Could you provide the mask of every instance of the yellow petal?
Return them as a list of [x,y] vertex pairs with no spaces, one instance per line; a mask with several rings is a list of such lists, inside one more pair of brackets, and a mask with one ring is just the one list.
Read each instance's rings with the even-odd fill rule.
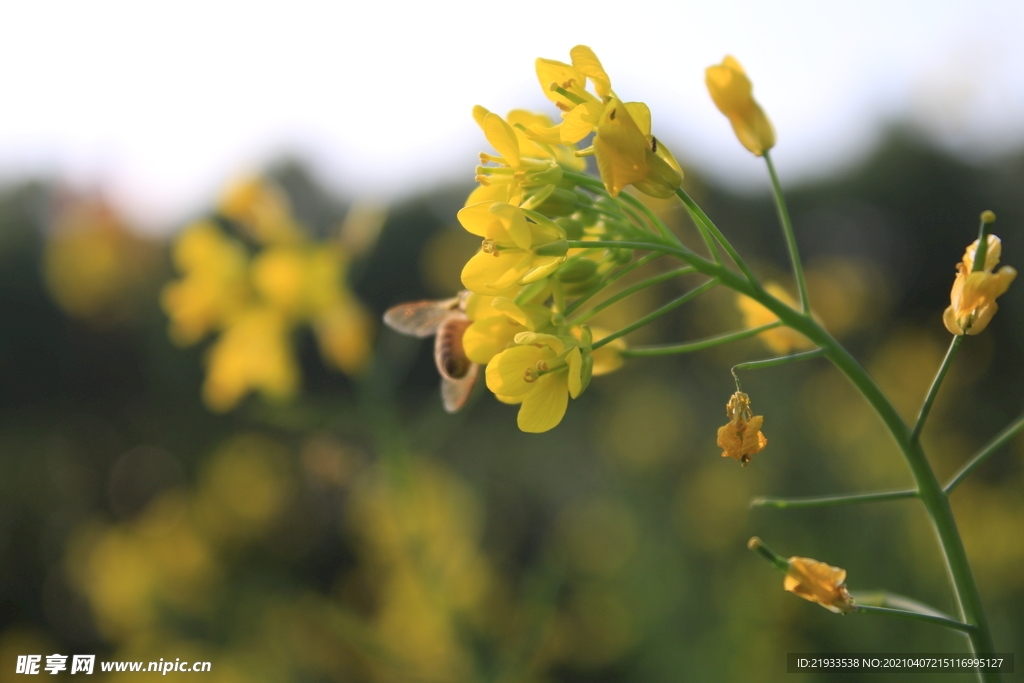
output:
[[465,330],[462,341],[466,356],[473,362],[486,365],[494,356],[503,351],[512,343],[516,335],[525,330],[523,325],[503,315],[493,316],[475,321]]
[[510,166],[518,167],[521,161],[518,141],[515,132],[512,127],[496,114],[490,112],[484,116],[483,130],[488,141]]
[[577,106],[565,116],[563,122],[559,127],[560,143],[567,145],[577,143],[589,134],[599,122],[606,105],[600,102],[588,102]]
[[610,80],[593,50],[586,45],[578,45],[570,50],[570,55],[573,66],[581,73],[590,79],[598,96],[605,100],[611,94]]
[[536,71],[540,85],[546,97],[557,105],[561,104],[565,111],[577,106],[556,92],[552,91],[549,86],[552,82],[561,85],[571,80],[583,85],[584,76],[578,70],[569,65],[559,61],[540,58],[536,59]]
[[471,291],[483,294],[499,294],[515,284],[529,271],[533,255],[516,250],[505,250],[493,255],[482,251],[477,253],[464,267],[461,276],[463,286]]
[[[529,249],[533,242],[533,227],[529,225],[522,210],[510,204],[498,202],[493,204],[490,208],[491,213],[499,218],[508,240],[521,249]],[[507,241],[494,236],[499,243]]]
[[706,68],[706,84],[714,102],[719,109],[729,120],[740,142],[750,151],[759,156],[775,145],[775,135],[773,127],[761,108],[752,97],[752,85],[739,63],[730,55],[719,65]]
[[490,113],[487,109],[480,105],[475,105],[472,110],[472,114],[475,121],[481,128],[485,130],[484,123],[485,117]]
[[580,394],[582,390],[582,354],[579,347],[575,347],[570,352],[567,358],[568,364],[568,371],[567,382],[569,394],[573,399],[577,398]]
[[486,384],[489,390],[498,395],[513,397],[522,396],[534,390],[548,374],[533,382],[527,382],[526,371],[535,367],[538,362],[553,359],[555,355],[550,348],[530,345],[523,345],[508,349],[494,356],[488,364],[485,372]]
[[621,102],[613,99],[608,104],[597,128],[597,135],[594,140],[594,148],[600,175],[611,196],[617,196],[625,186],[646,179],[650,173],[646,162],[646,155],[649,150],[646,138]]
[[528,394],[521,405],[517,419],[517,424],[522,431],[532,433],[539,433],[547,431],[558,425],[565,414],[568,402],[568,394],[564,372],[560,372],[542,376],[536,383],[535,389]]
[[651,115],[649,107],[644,102],[628,102],[624,104],[640,131],[646,136],[651,135]]

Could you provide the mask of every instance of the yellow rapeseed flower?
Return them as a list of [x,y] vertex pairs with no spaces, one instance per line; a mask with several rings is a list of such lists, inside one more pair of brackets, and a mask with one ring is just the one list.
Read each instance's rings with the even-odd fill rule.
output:
[[717,445],[723,449],[722,457],[730,457],[746,466],[750,460],[751,456],[760,452],[766,447],[768,440],[760,430],[764,420],[763,416],[753,416],[750,405],[750,400],[747,394],[737,391],[730,399],[727,405],[727,415],[730,421],[718,430]]
[[506,203],[493,201],[469,205],[458,212],[458,219],[467,231],[484,238],[481,251],[471,258],[462,271],[462,282],[468,290],[482,294],[498,295],[519,284],[529,284],[550,275],[565,259],[565,250],[559,255],[538,254],[538,249],[550,245],[555,247],[560,240],[564,246],[565,233],[556,223],[545,219],[541,222],[528,221],[525,213],[519,208]]
[[752,85],[739,62],[730,55],[725,57],[722,63],[706,68],[706,84],[713,100],[720,111],[727,116],[740,142],[753,154],[761,156],[775,145],[775,133],[771,123],[760,106],[752,97]]
[[503,403],[520,404],[517,422],[522,431],[536,433],[548,431],[559,424],[566,410],[569,397],[577,398],[583,389],[583,355],[575,341],[553,335],[524,332],[515,337],[515,346],[494,356],[486,367],[486,385]]
[[[627,185],[632,184],[644,193],[663,198],[671,196],[682,180],[681,168],[667,149],[651,135],[651,120],[649,108],[641,102],[624,103],[615,96],[608,76],[592,49],[579,44],[570,51],[572,65],[554,60],[538,59],[536,64],[538,78],[545,93],[563,112],[563,122],[557,126],[545,129],[538,126],[528,127],[527,134],[536,140],[550,144],[574,144],[596,130],[593,149],[602,179],[610,194],[615,197]],[[592,84],[594,94],[586,89],[587,79]]]
[[951,292],[951,304],[944,312],[943,321],[947,329],[954,335],[976,335],[985,329],[999,308],[995,299],[1005,293],[1017,274],[1015,269],[1009,266],[1004,266],[997,272],[993,272],[999,261],[1001,254],[1001,241],[996,235],[988,235],[986,257],[984,267],[980,270],[972,272],[979,241],[975,240],[965,251],[962,261],[957,264],[957,273]]
[[810,558],[790,557],[789,566],[784,582],[784,589],[812,602],[816,603],[835,613],[845,614],[857,610],[845,585],[847,571]]
[[[488,314],[474,319],[472,315],[468,316],[474,321],[465,330],[462,340],[463,348],[468,359],[476,363],[487,364],[497,354],[514,344],[515,337],[522,332],[546,332],[551,325],[551,312],[548,308],[535,304],[526,304],[518,305],[508,298],[498,297],[490,297]],[[481,305],[477,304],[474,314],[480,316]]]

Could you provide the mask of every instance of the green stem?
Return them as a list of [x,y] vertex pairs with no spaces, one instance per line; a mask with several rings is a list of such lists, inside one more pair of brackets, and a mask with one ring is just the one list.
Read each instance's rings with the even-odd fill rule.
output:
[[746,277],[747,281],[753,284],[759,281],[736,250],[700,207],[696,203],[682,188],[677,188],[676,193],[690,211],[692,211],[714,236],[719,242]]
[[935,376],[923,403],[910,437],[911,441],[915,442],[919,440],[923,428],[943,380],[951,365],[952,360],[960,346],[964,337],[959,335],[954,335],[945,357]]
[[918,493],[915,489],[893,491],[873,492],[858,494],[846,494],[829,496],[798,498],[755,498],[750,503],[750,508],[759,508],[764,507],[781,509],[790,508],[794,509],[842,505],[846,504],[912,498],[917,497]]
[[711,256],[716,263],[721,264],[722,258],[717,244],[710,231],[696,212],[688,205],[686,205],[687,210],[693,222],[701,236]]
[[948,615],[924,603],[908,597],[883,590],[876,590],[872,591],[850,591],[857,606],[866,606],[885,607],[935,616],[943,618],[952,619]]
[[579,324],[584,322],[603,310],[623,299],[637,292],[665,281],[679,276],[696,272],[691,266],[687,266],[659,274],[631,286],[625,289],[597,305],[594,308],[572,321],[572,324]]
[[679,239],[656,215],[649,207],[637,198],[625,192],[619,194],[619,199],[631,204],[642,212],[662,237],[668,241],[681,244]]
[[593,343],[592,348],[594,350],[637,329],[646,325],[681,305],[693,299],[717,285],[717,280],[713,279],[680,296],[632,324]]
[[907,610],[863,605],[857,605],[856,613],[878,614],[929,623],[964,632],[973,637],[978,631],[976,626],[945,617],[941,617]]
[[565,315],[570,315],[586,302],[599,293],[606,287],[615,281],[632,271],[660,257],[665,254],[658,252],[654,252],[634,261],[602,279],[596,286],[569,305],[566,310]]
[[[905,458],[917,485],[917,490],[939,540],[958,606],[964,621],[977,627],[967,635],[974,653],[991,653],[995,651],[980,596],[947,496],[938,481],[919,443],[910,439],[911,432],[893,405],[864,368],[830,335],[811,317],[795,310],[769,293],[748,274],[745,278],[727,268],[704,259],[684,247],[638,242],[610,242],[606,244],[591,242],[581,246],[594,247],[602,246],[651,250],[673,255],[733,290],[751,297],[771,311],[786,325],[807,337],[811,342],[824,349],[826,357],[848,378],[872,406],[887,428]],[[997,672],[980,671],[979,675],[986,683],[999,681]]]
[[755,336],[760,333],[781,326],[781,321],[775,321],[765,325],[695,341],[675,344],[655,345],[625,349],[619,353],[624,357],[646,357],[670,355],[697,351]]
[[[968,634],[973,653],[993,653],[994,649],[989,628],[975,580],[947,497],[935,476],[919,443],[910,439],[910,431],[892,404],[863,367],[810,316],[805,316],[761,290],[750,293],[744,291],[748,284],[730,271],[721,275],[722,283],[752,297],[778,316],[783,322],[826,350],[825,354],[833,363],[855,386],[880,416],[903,454],[914,477],[921,500],[929,515],[941,546],[958,605],[964,621],[977,627]],[[999,681],[998,673],[983,671],[978,673],[983,681]]]
[[819,357],[825,355],[825,349],[820,348],[809,351],[780,357],[740,363],[735,365],[730,369],[735,379],[737,370],[745,370],[758,369],[778,366]]
[[947,495],[989,457],[1001,448],[1024,429],[1024,414],[1001,432],[962,467],[944,488]]
[[776,553],[759,539],[761,538],[755,536],[749,539],[747,547],[760,555],[777,569],[783,572],[788,572],[789,568],[789,561],[785,558]]
[[767,149],[763,155],[769,171],[773,188],[773,194],[779,218],[787,245],[795,279],[799,293],[802,311],[806,315],[810,313],[810,303],[808,298],[805,279],[794,232],[782,189],[775,168]]

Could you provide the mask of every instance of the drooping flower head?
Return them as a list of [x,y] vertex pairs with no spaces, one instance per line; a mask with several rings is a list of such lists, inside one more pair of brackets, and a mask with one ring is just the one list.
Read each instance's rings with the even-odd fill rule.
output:
[[706,83],[711,96],[718,109],[728,118],[739,141],[753,154],[761,156],[775,145],[775,133],[771,123],[760,106],[752,97],[752,85],[739,62],[729,54],[720,64],[706,68]]
[[1005,265],[997,272],[993,272],[998,264],[1001,256],[1001,241],[997,236],[989,234],[987,238],[987,250],[983,267],[975,271],[975,262],[979,241],[975,240],[966,250],[961,262],[957,264],[957,273],[951,292],[951,304],[944,312],[943,321],[948,331],[955,335],[977,335],[986,328],[998,309],[996,298],[1005,293],[1017,274],[1014,268]]
[[763,450],[768,443],[767,439],[760,431],[763,421],[763,416],[753,416],[748,395],[742,392],[736,391],[727,404],[727,415],[730,421],[725,425],[719,428],[717,443],[723,450],[722,457],[730,457],[744,465],[749,462],[751,456]]

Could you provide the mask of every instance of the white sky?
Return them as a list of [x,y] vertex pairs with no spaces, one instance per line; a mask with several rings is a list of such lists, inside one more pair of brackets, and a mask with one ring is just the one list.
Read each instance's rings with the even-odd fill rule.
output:
[[469,112],[477,102],[500,113],[520,106],[552,113],[536,82],[532,61],[539,56],[568,61],[568,49],[580,42],[595,48],[621,97],[650,104],[656,132],[685,163],[738,187],[764,183],[762,166],[739,146],[703,88],[703,69],[732,52],[754,81],[755,94],[775,124],[779,141],[774,155],[783,180],[795,181],[855,162],[878,133],[882,120],[912,117],[943,144],[969,154],[990,155],[1024,145],[1024,4],[1021,0],[860,0],[856,2],[743,0],[576,2],[434,2],[398,3],[206,1],[141,1],[6,2],[0,12],[0,180],[52,172],[85,187],[100,188],[147,226],[164,227],[202,209],[228,178],[293,150],[312,160],[328,185],[351,195],[385,200],[473,174],[477,153],[487,147]]

